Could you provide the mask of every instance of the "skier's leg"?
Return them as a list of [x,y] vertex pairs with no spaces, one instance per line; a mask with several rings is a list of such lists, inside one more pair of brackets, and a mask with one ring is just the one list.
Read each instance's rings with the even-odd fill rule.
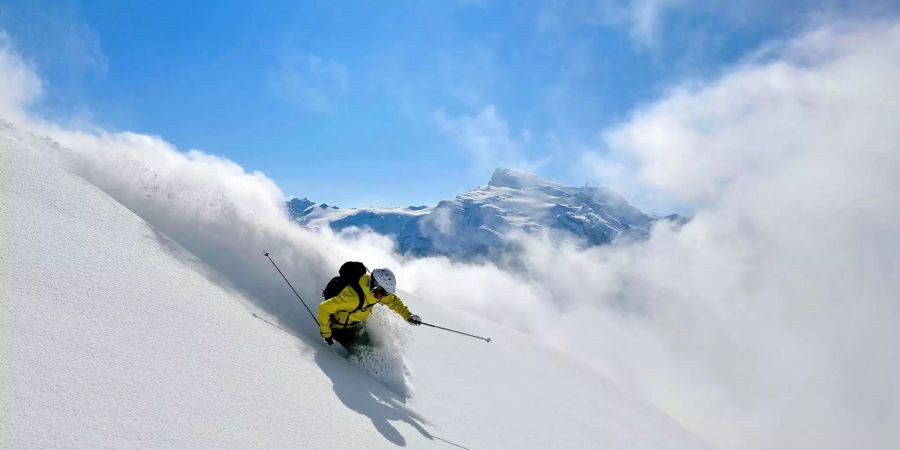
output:
[[355,344],[356,334],[356,328],[341,329],[333,328],[332,331],[332,335],[333,339],[340,343],[344,348],[350,351]]
[[371,346],[371,342],[370,337],[367,333],[365,323],[360,326],[356,327],[356,332],[354,338],[354,345],[359,346]]

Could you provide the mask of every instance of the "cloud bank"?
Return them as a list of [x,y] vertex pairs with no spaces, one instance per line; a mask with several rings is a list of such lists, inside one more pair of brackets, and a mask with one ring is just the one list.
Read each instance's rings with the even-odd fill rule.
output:
[[[613,282],[623,286],[603,298],[623,298],[626,304],[643,305],[648,314],[641,322],[678,361],[678,371],[697,387],[649,394],[671,411],[681,408],[674,403],[695,404],[698,410],[674,414],[718,443],[735,448],[888,448],[900,444],[900,361],[895,350],[900,341],[900,290],[898,253],[900,245],[900,132],[895,119],[900,112],[900,22],[885,21],[838,25],[810,31],[799,38],[767,49],[716,80],[677,87],[665,98],[636,112],[628,122],[605,134],[611,149],[635,160],[640,180],[698,208],[694,221],[678,233],[658,229],[649,243],[621,252],[594,269],[602,272],[619,271]],[[666,386],[674,377],[647,381],[645,386]],[[652,367],[647,367],[637,376],[646,377]]]
[[[313,341],[316,335],[302,307],[292,299],[260,251],[270,249],[306,299],[316,299],[322,284],[342,260],[352,258],[397,269],[401,286],[419,299],[454,306],[528,332],[575,355],[651,401],[702,436],[725,448],[892,448],[900,446],[900,328],[900,280],[900,226],[900,130],[895,123],[900,114],[900,21],[887,20],[814,29],[791,41],[773,45],[716,79],[677,86],[665,97],[636,111],[629,120],[603,134],[615,158],[627,159],[634,177],[648,188],[663,191],[695,207],[695,219],[679,230],[658,227],[648,242],[627,247],[586,249],[516,236],[525,250],[515,272],[491,264],[467,265],[440,258],[406,259],[393,254],[391,240],[365,233],[341,236],[298,229],[287,220],[281,190],[261,173],[249,173],[232,162],[197,151],[180,152],[160,138],[130,133],[67,129],[28,115],[24,107],[40,93],[40,82],[7,44],[0,51],[0,80],[18,84],[0,83],[0,113],[37,133],[51,136],[70,149],[53,156],[144,218],[160,232],[159,241],[174,240],[198,257],[217,279],[249,294],[267,312]],[[467,130],[485,125],[502,142],[510,137],[493,110],[474,118],[445,124],[467,139]],[[606,155],[585,155],[602,162]]]

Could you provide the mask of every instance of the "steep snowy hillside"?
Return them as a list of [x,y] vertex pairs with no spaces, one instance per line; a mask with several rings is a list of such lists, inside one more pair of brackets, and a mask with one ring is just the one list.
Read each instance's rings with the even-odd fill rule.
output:
[[[337,231],[350,227],[369,228],[377,233],[394,237],[400,252],[416,255],[444,255],[460,258],[484,254],[509,247],[509,235],[517,233],[547,233],[553,236],[579,239],[586,245],[600,245],[645,239],[654,223],[662,218],[645,214],[608,189],[593,187],[567,187],[531,174],[508,169],[496,169],[488,185],[459,195],[453,201],[443,201],[433,207],[342,209],[304,199],[293,199],[287,204],[292,218],[307,227],[330,227]],[[684,218],[673,214],[663,219],[681,222]]]
[[[414,398],[404,399],[343,358],[337,350],[322,345],[309,318],[292,312],[296,301],[259,252],[240,258],[209,257],[213,251],[174,233],[171,223],[150,223],[134,213],[140,201],[167,202],[168,196],[129,196],[117,191],[124,206],[90,183],[51,162],[49,156],[63,150],[9,129],[0,129],[0,258],[0,337],[3,362],[0,373],[0,448],[223,448],[511,448],[707,448],[705,444],[645,402],[624,394],[593,370],[512,330],[403,292],[407,304],[429,321],[492,336],[491,344],[426,328],[401,327],[400,335],[409,334],[408,343],[400,348],[410,369]],[[295,281],[298,258],[285,256],[315,249],[298,247],[302,237],[274,238],[270,250]],[[224,266],[225,262],[260,276],[273,298],[263,298]],[[203,236],[215,236],[223,230],[203,229]],[[289,225],[286,215],[283,222],[303,235],[311,233]],[[389,318],[380,325],[391,330]]]

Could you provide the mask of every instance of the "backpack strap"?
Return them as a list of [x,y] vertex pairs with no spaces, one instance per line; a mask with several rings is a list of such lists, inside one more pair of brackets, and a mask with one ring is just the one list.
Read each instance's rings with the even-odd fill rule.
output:
[[356,308],[351,311],[347,312],[346,319],[344,325],[345,327],[349,325],[350,316],[351,314],[360,310],[364,307],[365,301],[365,296],[359,284],[358,280],[355,282],[349,283],[349,286],[353,288],[359,298],[359,302]]

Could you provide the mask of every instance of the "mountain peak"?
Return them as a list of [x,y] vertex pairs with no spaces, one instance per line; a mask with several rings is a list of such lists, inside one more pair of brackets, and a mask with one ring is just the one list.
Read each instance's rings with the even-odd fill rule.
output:
[[506,168],[497,168],[494,172],[488,186],[499,187],[503,187],[515,189],[519,189],[532,188],[546,186],[559,186],[559,184],[540,177],[534,174]]

